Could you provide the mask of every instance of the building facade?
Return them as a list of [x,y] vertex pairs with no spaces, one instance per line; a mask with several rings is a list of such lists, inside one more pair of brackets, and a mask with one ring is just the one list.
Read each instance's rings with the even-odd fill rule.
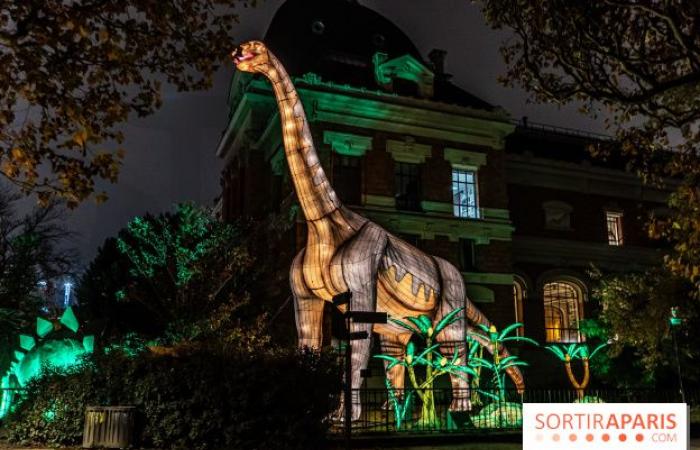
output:
[[[643,223],[648,212],[663,207],[666,193],[645,186],[619,163],[601,163],[590,159],[585,147],[599,137],[513,121],[506,111],[489,104],[452,84],[445,70],[446,52],[435,49],[424,60],[408,37],[386,18],[356,3],[343,0],[288,0],[277,12],[264,39],[292,75],[306,110],[315,143],[326,172],[343,203],[431,255],[443,257],[460,269],[467,283],[468,295],[492,321],[501,326],[517,321],[525,323],[523,332],[539,341],[574,342],[581,340],[577,322],[594,312],[587,272],[593,265],[607,272],[640,269],[658,259],[657,250],[644,238]],[[298,214],[282,146],[279,117],[269,82],[237,72],[231,84],[229,121],[216,154],[225,161],[220,208],[224,221],[243,216],[262,217],[272,214],[291,216]],[[272,294],[284,298],[288,293],[286,269],[305,238],[303,218],[299,217],[275,253],[281,269]]]

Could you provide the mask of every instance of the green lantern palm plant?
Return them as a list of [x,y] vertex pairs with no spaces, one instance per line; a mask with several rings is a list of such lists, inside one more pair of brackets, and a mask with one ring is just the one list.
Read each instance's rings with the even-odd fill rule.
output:
[[475,348],[475,342],[489,349],[493,359],[488,360],[470,350],[471,357],[468,364],[480,373],[484,370],[491,372],[490,389],[479,389],[480,393],[492,401],[482,409],[478,415],[472,419],[475,426],[485,428],[511,427],[519,425],[522,421],[521,404],[508,402],[506,398],[506,375],[509,368],[529,365],[517,356],[511,355],[503,357],[501,351],[507,342],[520,342],[539,345],[535,340],[522,336],[510,336],[514,331],[521,327],[522,323],[513,323],[499,332],[495,326],[478,325],[479,331],[473,330],[469,331],[467,338],[470,349]]
[[[569,380],[576,391],[579,402],[585,402],[585,391],[590,382],[590,366],[589,361],[602,349],[609,344],[603,343],[599,345],[591,352],[587,344],[574,343],[567,346],[563,345],[551,345],[544,347],[555,355],[564,365]],[[583,370],[582,377],[580,381],[576,376],[572,367],[572,361],[580,359]],[[596,399],[594,401],[598,402],[600,400]]]
[[[394,408],[396,424],[399,429],[405,418],[414,392],[421,399],[422,407],[419,423],[422,428],[435,428],[440,426],[440,421],[435,407],[434,390],[434,383],[437,378],[450,374],[466,378],[470,375],[477,375],[474,370],[463,363],[456,347],[453,355],[448,356],[442,355],[439,351],[440,343],[436,344],[437,338],[442,331],[457,320],[461,320],[460,314],[464,308],[459,308],[446,315],[435,326],[429,316],[407,317],[404,321],[392,318],[388,319],[393,323],[409,331],[420,340],[423,346],[419,349],[414,342],[409,342],[406,347],[405,356],[398,358],[383,353],[374,357],[388,361],[387,371],[399,365],[406,369],[413,390],[404,395],[402,401],[396,393],[396,389],[387,378],[386,382],[390,402]],[[418,368],[424,368],[424,375],[421,380]]]

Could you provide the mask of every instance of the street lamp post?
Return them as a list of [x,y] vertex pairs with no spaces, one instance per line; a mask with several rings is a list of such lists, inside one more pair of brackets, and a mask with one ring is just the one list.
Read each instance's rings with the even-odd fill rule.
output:
[[[344,323],[343,337],[345,338],[345,378],[343,387],[344,389],[344,413],[345,449],[351,449],[352,411],[352,341],[366,339],[370,337],[367,331],[352,332],[351,327],[352,323],[362,323],[366,324],[383,323],[387,323],[388,318],[387,313],[380,313],[372,311],[351,311],[352,292],[344,292],[333,297],[333,306],[343,313]],[[345,306],[344,311],[340,310],[339,306]]]
[[685,395],[682,377],[678,347],[677,331],[683,321],[679,314],[679,308],[675,306],[671,308],[669,320],[671,331],[674,350],[677,374],[678,376],[679,389],[681,396],[682,402],[686,403]]

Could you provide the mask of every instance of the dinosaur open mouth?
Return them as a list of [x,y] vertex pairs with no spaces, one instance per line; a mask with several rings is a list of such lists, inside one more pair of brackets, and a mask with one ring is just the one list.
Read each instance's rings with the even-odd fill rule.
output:
[[235,64],[238,64],[244,61],[254,58],[255,54],[251,53],[242,53],[235,56],[234,56],[233,60]]

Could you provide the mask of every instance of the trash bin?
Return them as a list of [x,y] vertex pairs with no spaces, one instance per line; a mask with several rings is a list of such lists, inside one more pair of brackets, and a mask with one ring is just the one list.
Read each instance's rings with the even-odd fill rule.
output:
[[135,408],[132,406],[121,406],[99,407],[90,406],[86,408],[86,413],[83,440],[83,448],[112,448],[117,449],[129,447],[134,444],[134,420]]

